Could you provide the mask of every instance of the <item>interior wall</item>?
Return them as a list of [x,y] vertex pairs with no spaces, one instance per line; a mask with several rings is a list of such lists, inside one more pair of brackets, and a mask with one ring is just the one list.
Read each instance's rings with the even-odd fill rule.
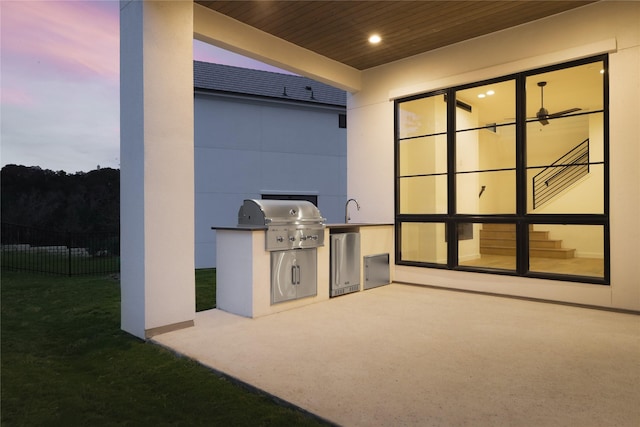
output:
[[[486,187],[479,199],[480,212],[495,213],[515,213],[515,173],[509,172],[483,174],[479,185]],[[498,127],[495,132],[484,130],[480,132],[479,144],[480,160],[480,169],[513,168],[515,163],[515,142],[512,131]]]
[[349,129],[348,134],[348,195],[358,197],[362,207],[354,221],[371,222],[394,222],[394,118],[393,98],[500,76],[602,53],[610,52],[609,74],[610,90],[610,136],[611,286],[600,286],[575,283],[396,266],[395,278],[399,281],[620,308],[640,310],[640,268],[636,258],[640,250],[640,177],[639,122],[635,116],[640,109],[640,89],[638,83],[640,72],[640,2],[599,2],[572,11],[400,61],[363,72],[361,91],[348,98]]

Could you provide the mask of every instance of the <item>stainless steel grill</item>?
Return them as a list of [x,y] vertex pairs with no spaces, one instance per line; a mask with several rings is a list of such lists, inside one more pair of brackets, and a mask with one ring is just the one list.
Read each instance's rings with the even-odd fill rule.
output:
[[247,199],[240,208],[238,214],[238,227],[257,228],[266,228],[265,249],[269,251],[274,251],[294,249],[313,248],[324,246],[324,235],[325,221],[317,207],[310,202],[299,200],[261,200]]

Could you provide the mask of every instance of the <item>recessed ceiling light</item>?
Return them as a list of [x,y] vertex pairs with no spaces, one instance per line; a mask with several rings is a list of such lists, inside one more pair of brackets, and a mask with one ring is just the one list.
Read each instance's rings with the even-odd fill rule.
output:
[[484,98],[486,95],[484,93],[480,93],[479,95],[478,93],[478,98]]
[[368,40],[371,44],[377,44],[381,41],[381,37],[379,35],[375,34],[373,35],[371,35]]
[[491,95],[495,94],[495,91],[491,90],[490,90],[486,92],[487,95]]

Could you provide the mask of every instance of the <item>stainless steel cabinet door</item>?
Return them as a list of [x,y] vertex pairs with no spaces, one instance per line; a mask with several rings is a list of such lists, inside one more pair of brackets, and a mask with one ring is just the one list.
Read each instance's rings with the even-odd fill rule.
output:
[[271,303],[274,304],[280,302],[317,295],[317,250],[315,249],[303,249],[284,251],[277,251],[271,252]]

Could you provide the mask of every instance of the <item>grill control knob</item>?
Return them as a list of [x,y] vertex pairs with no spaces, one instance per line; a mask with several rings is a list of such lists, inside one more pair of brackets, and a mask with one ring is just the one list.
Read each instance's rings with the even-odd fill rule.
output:
[[276,236],[276,241],[281,243],[282,241],[283,243],[284,239],[282,236],[278,236],[277,238]]
[[301,241],[305,241],[307,240],[307,236],[302,235],[300,238]]
[[316,235],[314,235],[310,237],[312,238],[310,239],[314,240],[318,240],[318,236]]
[[293,242],[295,241],[295,236],[290,236],[289,239],[292,243]]

